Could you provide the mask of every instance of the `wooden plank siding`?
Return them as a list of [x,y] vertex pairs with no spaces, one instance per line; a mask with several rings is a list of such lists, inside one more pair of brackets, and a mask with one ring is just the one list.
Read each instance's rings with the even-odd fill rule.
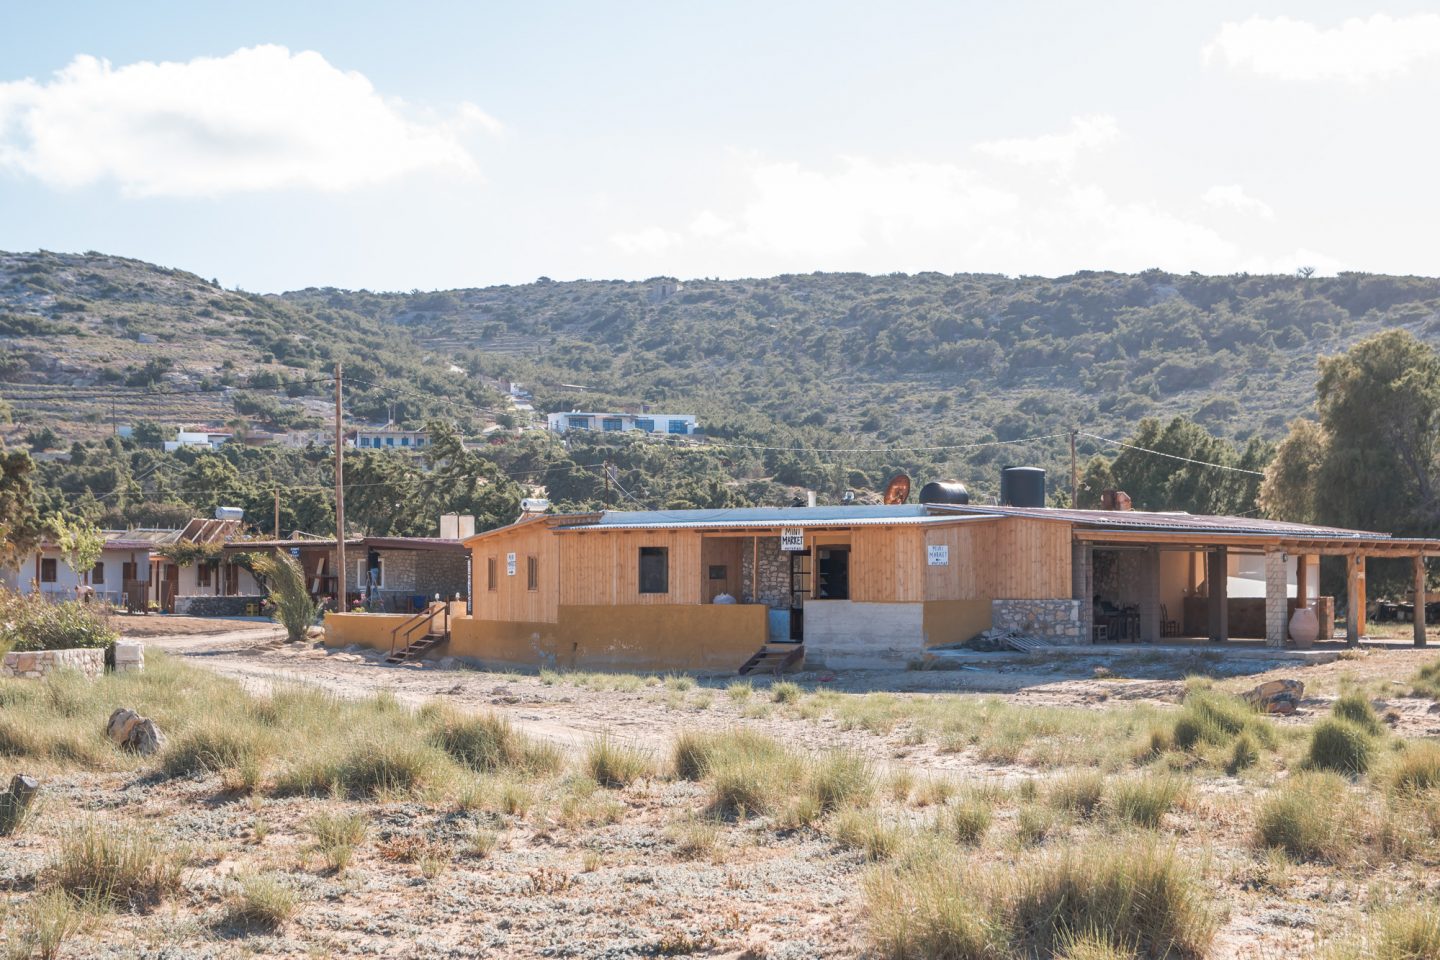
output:
[[[564,573],[560,583],[559,602],[563,606],[658,604],[697,604],[701,602],[701,535],[699,531],[677,529],[646,531],[566,532],[558,536]],[[639,551],[641,547],[664,547],[668,549],[668,592],[663,594],[643,594],[639,592]]]
[[[560,571],[558,539],[545,523],[533,523],[477,541],[472,548],[472,605],[474,618],[512,622],[557,623]],[[537,565],[537,590],[528,589],[528,559],[535,557]],[[488,589],[488,561],[493,559],[496,571],[496,590]],[[514,576],[507,575],[507,555],[510,551],[516,553],[516,567]]]
[[890,527],[867,526],[854,528],[851,535],[850,578],[850,600],[860,602],[918,602],[926,599],[926,551],[923,530],[914,526]]
[[[997,523],[968,523],[928,529],[924,544],[949,546],[949,566],[924,567],[926,600],[1021,599],[1069,598],[1071,590],[1071,528],[1069,524],[1024,518],[1007,518]],[[926,564],[924,545],[916,552],[921,565]]]

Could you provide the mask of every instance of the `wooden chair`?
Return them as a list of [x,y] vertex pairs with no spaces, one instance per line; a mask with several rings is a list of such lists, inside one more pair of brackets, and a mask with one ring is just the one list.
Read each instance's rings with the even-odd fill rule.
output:
[[1169,618],[1168,611],[1165,605],[1161,604],[1160,610],[1161,614],[1161,633],[1162,637],[1178,637],[1180,634],[1179,626],[1177,621]]
[[1101,644],[1108,643],[1108,625],[1097,623],[1092,625],[1092,643],[1097,644]]

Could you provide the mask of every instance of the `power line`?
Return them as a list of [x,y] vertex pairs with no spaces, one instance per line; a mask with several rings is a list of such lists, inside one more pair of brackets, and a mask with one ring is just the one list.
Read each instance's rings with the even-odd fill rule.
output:
[[1198,460],[1138,446],[1110,438],[1100,436],[1082,431],[1079,435],[1095,440],[1140,452],[1154,455],[1191,464],[1261,477],[1265,476],[1264,472],[1228,465]]

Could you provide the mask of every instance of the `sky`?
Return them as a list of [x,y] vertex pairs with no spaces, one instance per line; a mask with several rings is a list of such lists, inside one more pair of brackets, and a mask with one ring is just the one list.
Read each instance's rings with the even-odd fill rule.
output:
[[732,278],[818,271],[993,273],[1058,276],[1085,269],[1227,272],[1360,271],[1430,275],[1439,273],[1440,5],[1277,4],[865,2],[601,3],[364,2],[0,3],[0,250],[103,251],[190,270],[228,286],[269,293],[317,285],[390,290],[455,288],[554,279]]

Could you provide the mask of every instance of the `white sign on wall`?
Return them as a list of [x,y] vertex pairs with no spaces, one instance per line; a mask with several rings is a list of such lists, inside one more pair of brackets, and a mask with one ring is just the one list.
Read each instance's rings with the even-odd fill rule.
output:
[[933,566],[948,566],[949,562],[949,550],[948,545],[928,545],[927,552],[928,565]]
[[803,529],[782,529],[780,541],[781,551],[802,551],[805,549],[804,540],[804,533]]
[[513,552],[507,554],[506,560],[507,568],[507,576],[515,576],[517,572],[517,554]]

